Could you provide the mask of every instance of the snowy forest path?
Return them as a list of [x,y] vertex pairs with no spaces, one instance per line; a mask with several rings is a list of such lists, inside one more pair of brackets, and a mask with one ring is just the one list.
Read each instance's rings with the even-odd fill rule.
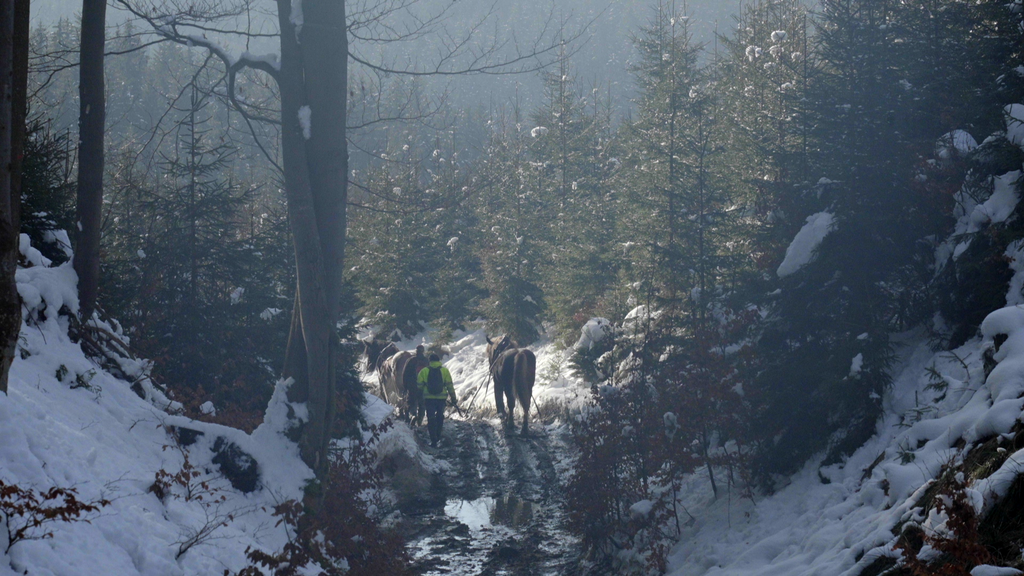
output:
[[[570,461],[569,441],[563,428],[535,424],[527,437],[506,428],[496,419],[448,419],[445,424],[443,438],[439,448],[425,448],[434,457],[449,463],[450,469],[435,478],[431,493],[416,510],[405,510],[405,531],[416,572],[425,575],[449,574],[463,576],[491,575],[532,576],[556,575],[581,576],[598,573],[584,567],[579,551],[579,540],[567,531],[563,488]],[[428,444],[425,426],[416,430],[417,441],[424,447]]]

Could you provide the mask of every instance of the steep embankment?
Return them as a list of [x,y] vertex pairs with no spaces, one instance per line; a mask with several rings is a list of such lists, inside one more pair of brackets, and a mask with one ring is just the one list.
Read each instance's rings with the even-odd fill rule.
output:
[[[936,352],[923,330],[897,336],[898,360],[893,372],[894,384],[884,397],[884,413],[874,437],[840,464],[822,467],[820,459],[810,461],[795,477],[779,480],[782,489],[768,497],[741,498],[735,492],[715,502],[700,472],[687,479],[685,504],[692,518],[671,556],[670,573],[681,576],[706,574],[719,576],[905,574],[907,562],[939,560],[936,565],[956,565],[959,573],[1013,575],[1024,566],[1020,548],[1024,542],[1024,484],[1017,478],[1024,469],[1024,437],[1018,438],[1024,419],[1024,339],[1024,254],[1019,240],[1010,244],[1004,256],[1013,275],[1007,287],[1006,307],[990,313],[980,326],[980,334],[955,350]],[[992,177],[989,198],[980,198],[968,186],[956,196],[958,221],[953,234],[936,249],[936,271],[965,255],[973,234],[1009,220],[1019,202],[1021,170]],[[939,158],[981,150],[968,134],[958,130],[938,141],[936,151]],[[1006,130],[993,136],[1024,147],[1024,105],[1005,107]]]
[[[262,424],[253,434],[168,414],[176,407],[148,381],[146,362],[121,359],[120,370],[134,380],[134,385],[98,368],[68,336],[68,318],[60,312],[77,310],[76,277],[69,263],[53,268],[23,237],[22,252],[31,266],[17,272],[18,289],[24,301],[24,323],[7,395],[0,395],[0,479],[7,485],[40,492],[54,487],[75,488],[81,501],[106,500],[110,503],[74,522],[52,521],[26,531],[23,540],[13,543],[0,561],[0,574],[60,575],[165,576],[234,572],[245,566],[247,546],[277,552],[288,536],[269,511],[274,504],[301,496],[304,482],[312,474],[299,458],[296,448],[279,433],[286,424],[288,407],[280,386]],[[6,521],[9,532],[31,521],[33,515],[13,513]],[[189,470],[188,478],[165,478],[165,489],[153,489],[158,473],[176,474]],[[0,552],[7,548],[7,534],[0,530]],[[220,473],[231,467],[236,487]],[[4,501],[12,505],[26,502],[12,495]]]

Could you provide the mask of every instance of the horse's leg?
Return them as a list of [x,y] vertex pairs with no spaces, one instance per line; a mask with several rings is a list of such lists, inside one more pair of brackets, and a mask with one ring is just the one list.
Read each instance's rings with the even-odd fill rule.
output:
[[425,413],[425,401],[424,396],[421,392],[417,391],[415,394],[416,402],[415,422],[417,427],[422,425]]
[[528,434],[528,425],[530,410],[532,399],[532,390],[535,377],[535,357],[528,349],[520,352],[516,355],[515,366],[515,387],[524,411],[524,415],[522,433],[524,436]]
[[505,414],[505,407],[503,397],[503,389],[504,387],[501,383],[500,379],[496,376],[492,374],[492,378],[494,385],[494,393],[497,412],[500,416]]
[[528,425],[531,401],[531,396],[529,391],[520,389],[520,401],[523,408],[524,414],[521,434],[524,436],[528,435]]
[[515,424],[514,419],[514,413],[516,401],[515,399],[514,382],[507,387],[505,391],[508,404],[508,426],[514,428]]

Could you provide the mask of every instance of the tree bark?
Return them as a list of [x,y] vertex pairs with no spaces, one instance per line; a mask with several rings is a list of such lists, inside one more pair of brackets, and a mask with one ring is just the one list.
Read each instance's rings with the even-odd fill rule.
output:
[[21,326],[21,306],[15,279],[19,250],[22,153],[24,147],[27,88],[29,10],[29,0],[0,0],[0,392],[7,393],[10,367],[13,363],[17,341]]
[[[301,455],[321,479],[329,466],[327,454],[334,414],[337,341],[335,326],[340,310],[339,301],[344,240],[347,155],[345,136],[345,111],[347,42],[343,3],[336,0],[305,0],[302,10],[310,24],[302,26],[301,33],[291,21],[291,0],[278,0],[278,12],[281,31],[281,64],[279,82],[281,96],[282,154],[289,219],[295,244],[297,281],[296,302],[283,375],[296,380],[288,392],[290,401],[306,403],[309,416],[299,441]],[[305,127],[300,119],[300,111],[308,106],[309,122]]]
[[12,363],[21,319],[19,302],[15,281],[18,247],[17,243],[18,231],[14,208],[19,203],[12,193],[12,131],[13,125],[12,104],[14,88],[13,57],[14,39],[14,0],[0,0],[0,391],[7,392],[9,372]]
[[80,318],[87,323],[95,308],[99,281],[100,243],[103,191],[105,110],[104,75],[105,22],[106,0],[83,0],[80,51],[80,82],[79,157],[77,199],[77,239],[74,260],[74,268],[79,278]]

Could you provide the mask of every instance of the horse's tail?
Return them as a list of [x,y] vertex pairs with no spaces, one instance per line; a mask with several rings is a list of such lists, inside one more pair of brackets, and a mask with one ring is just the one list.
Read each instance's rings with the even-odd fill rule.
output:
[[534,354],[531,350],[523,349],[516,354],[514,371],[516,383],[523,386],[528,390],[532,389],[535,380],[536,372],[536,359]]

